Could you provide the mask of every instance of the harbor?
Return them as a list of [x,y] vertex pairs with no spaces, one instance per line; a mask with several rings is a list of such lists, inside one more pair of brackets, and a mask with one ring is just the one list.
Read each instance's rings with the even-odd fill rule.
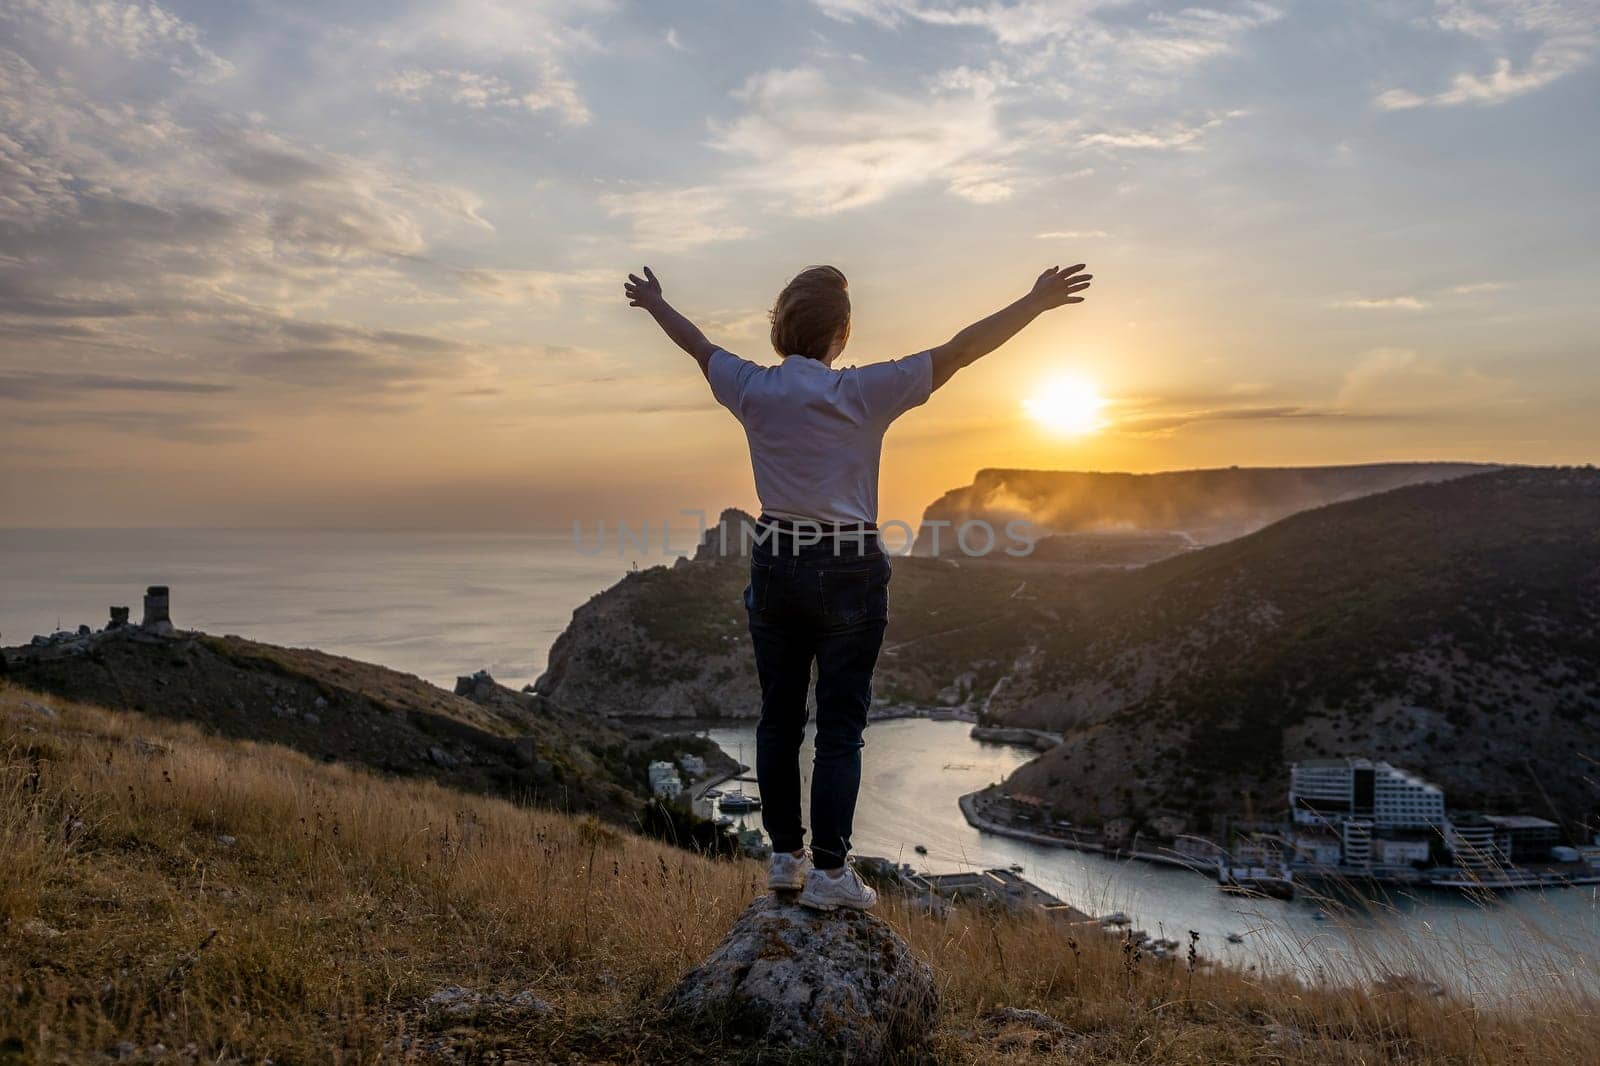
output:
[[1296,884],[1422,888],[1476,892],[1571,887],[1600,884],[1600,835],[1580,843],[1562,843],[1562,829],[1554,822],[1531,815],[1447,811],[1442,790],[1419,777],[1381,762],[1351,758],[1306,761],[1292,765],[1287,818],[1256,824],[1227,836],[1225,843],[1181,830],[1184,821],[1175,815],[1165,818],[1166,832],[1151,832],[1122,818],[1097,827],[1081,827],[1059,818],[1042,798],[992,787],[960,796],[959,805],[966,822],[981,831],[1038,844],[1182,868],[1213,876],[1223,892],[1293,899]]

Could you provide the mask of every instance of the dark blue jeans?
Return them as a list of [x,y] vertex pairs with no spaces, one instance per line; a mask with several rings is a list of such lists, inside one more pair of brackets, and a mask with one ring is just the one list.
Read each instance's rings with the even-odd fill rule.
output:
[[847,856],[860,781],[862,736],[871,702],[871,681],[886,626],[890,564],[875,535],[796,547],[791,537],[752,549],[750,583],[744,594],[762,694],[761,716],[757,730],[757,778],[763,802],[763,818],[775,852],[800,850],[805,839],[800,810],[799,754],[808,718],[807,701],[813,662],[817,673],[815,757],[811,785],[812,856],[816,868],[838,869]]

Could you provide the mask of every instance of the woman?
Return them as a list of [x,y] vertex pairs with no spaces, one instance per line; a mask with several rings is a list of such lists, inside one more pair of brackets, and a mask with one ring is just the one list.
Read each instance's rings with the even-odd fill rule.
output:
[[[877,535],[878,474],[883,434],[898,416],[923,403],[958,370],[994,350],[1046,310],[1081,301],[1091,278],[1080,265],[1042,272],[1027,295],[962,331],[943,345],[901,359],[839,370],[832,368],[849,339],[851,310],[846,278],[834,266],[809,267],[784,286],[771,313],[771,342],[782,362],[763,367],[722,350],[664,300],[660,284],[648,266],[624,285],[630,305],[646,309],[669,338],[697,361],[716,399],[739,419],[747,436],[762,511],[751,552],[751,579],[744,596],[763,699],[757,737],[757,776],[773,847],[768,886],[774,890],[801,890],[800,904],[820,910],[872,907],[877,897],[846,862],[860,778],[862,736],[871,702],[871,679],[885,633],[890,566]],[[798,756],[807,719],[807,697],[813,662],[816,667],[816,750],[811,789],[811,850],[804,849]]]

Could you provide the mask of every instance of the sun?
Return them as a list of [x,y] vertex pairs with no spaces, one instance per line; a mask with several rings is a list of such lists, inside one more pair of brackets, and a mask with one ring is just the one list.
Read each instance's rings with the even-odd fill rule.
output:
[[1100,394],[1092,382],[1078,376],[1062,376],[1045,381],[1023,404],[1030,417],[1043,426],[1059,434],[1076,436],[1092,433],[1103,427],[1101,412],[1107,402]]

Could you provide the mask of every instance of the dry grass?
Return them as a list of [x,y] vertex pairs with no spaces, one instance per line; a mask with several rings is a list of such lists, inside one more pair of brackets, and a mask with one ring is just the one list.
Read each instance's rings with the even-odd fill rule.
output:
[[[674,978],[706,954],[757,889],[758,865],[708,861],[595,823],[311,761],[285,749],[211,739],[186,727],[0,690],[0,1061],[93,1061],[126,1040],[143,1056],[213,1061],[374,1062],[456,1056],[463,1061],[586,1062],[773,1061],[762,1049],[714,1043],[662,1026],[653,1006]],[[890,904],[884,914],[939,972],[947,1010],[933,1052],[943,1062],[1215,1063],[1531,1063],[1591,1061],[1600,1033],[1593,1002],[1558,988],[1512,1013],[1430,994],[1327,988],[1135,958],[1098,933],[1073,941],[1040,921],[960,912],[939,920]],[[555,1007],[548,1013],[502,1010],[445,1023],[421,1010],[428,993],[454,983],[489,993],[531,990]],[[995,1005],[1039,1008],[1066,1024],[1060,1033],[990,1020]]]

